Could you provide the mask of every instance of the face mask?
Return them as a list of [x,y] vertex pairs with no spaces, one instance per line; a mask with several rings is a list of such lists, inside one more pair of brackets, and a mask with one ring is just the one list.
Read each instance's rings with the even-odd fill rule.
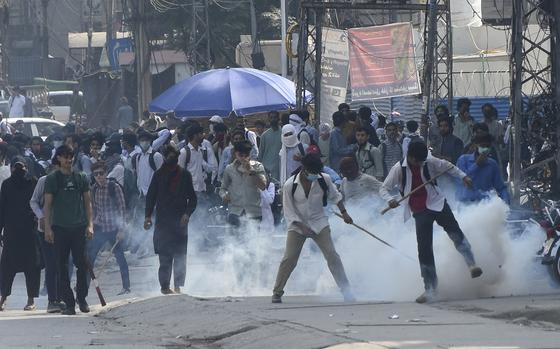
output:
[[214,132],[214,125],[212,124],[209,125],[209,130],[212,135]]
[[165,159],[165,163],[169,165],[176,165],[178,162],[178,158],[174,156],[170,156],[166,158]]
[[140,146],[143,151],[147,151],[148,150],[150,146],[150,142],[144,141],[139,143]]
[[22,168],[20,166],[16,166],[18,167],[15,167],[12,173],[12,176],[16,178],[24,178],[26,174],[26,171]]
[[487,154],[489,153],[491,149],[488,147],[478,147],[478,150],[479,154]]
[[287,147],[293,147],[297,145],[298,141],[297,135],[295,134],[293,134],[289,136],[283,136],[282,139],[282,143]]
[[307,180],[311,181],[311,182],[315,181],[319,179],[319,175],[317,174],[307,174],[306,176]]
[[55,149],[58,148],[63,145],[63,141],[53,141],[53,145]]

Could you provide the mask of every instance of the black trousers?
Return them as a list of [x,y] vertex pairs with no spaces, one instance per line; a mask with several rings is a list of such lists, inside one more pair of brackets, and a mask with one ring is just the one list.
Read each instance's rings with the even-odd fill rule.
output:
[[40,232],[41,248],[45,266],[45,282],[48,294],[48,302],[57,302],[61,300],[60,296],[59,287],[59,282],[56,250],[54,245],[50,243],[45,241],[43,232]]
[[58,270],[60,297],[68,307],[75,307],[76,300],[70,285],[70,279],[68,273],[68,260],[71,252],[74,265],[77,269],[76,294],[77,301],[85,301],[88,293],[88,287],[87,282],[88,272],[86,252],[86,246],[85,227],[73,228],[65,228],[53,226],[56,253],[58,262]]
[[165,289],[170,288],[171,275],[173,271],[174,283],[174,287],[180,287],[184,286],[186,277],[186,253],[182,254],[178,254],[170,255],[159,253],[159,260],[160,264],[158,272],[158,276],[161,288],[161,289]]
[[[24,273],[28,298],[35,298],[39,297],[40,280],[41,270],[39,267],[27,270]],[[2,268],[0,282],[0,293],[3,297],[7,297],[11,295],[14,280],[17,273],[9,268]]]
[[418,249],[418,255],[422,277],[424,281],[425,290],[436,290],[438,282],[435,265],[433,250],[433,225],[434,221],[444,229],[454,244],[456,249],[460,252],[468,266],[476,265],[470,244],[464,235],[455,218],[449,206],[446,202],[442,211],[438,212],[429,210],[413,214],[416,224],[416,230]]

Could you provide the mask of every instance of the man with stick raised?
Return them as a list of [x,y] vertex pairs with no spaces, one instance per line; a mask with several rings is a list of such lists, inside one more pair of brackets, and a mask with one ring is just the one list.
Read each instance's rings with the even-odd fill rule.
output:
[[345,271],[340,258],[334,247],[327,215],[324,208],[329,201],[337,204],[342,217],[347,224],[352,224],[353,220],[348,214],[344,206],[342,196],[333,183],[329,175],[322,173],[323,165],[319,155],[313,154],[305,154],[301,160],[302,166],[301,170],[287,180],[283,187],[283,199],[284,215],[288,228],[286,247],[283,258],[279,267],[273,292],[272,303],[282,303],[281,297],[284,293],[284,288],[290,275],[296,266],[304,243],[307,238],[312,238],[321,250],[327,261],[328,267],[332,274],[346,301],[350,302],[354,300]]
[[[389,204],[389,208],[396,208],[401,201],[405,203],[404,215],[406,221],[411,215],[415,218],[418,249],[418,255],[422,277],[424,281],[425,292],[415,300],[419,303],[424,303],[434,300],[438,283],[433,252],[433,223],[436,222],[445,230],[470,269],[471,277],[476,278],[482,274],[482,270],[476,266],[470,244],[464,235],[443,195],[437,186],[436,178],[443,173],[462,179],[466,186],[471,186],[472,182],[469,177],[449,162],[429,156],[427,146],[422,142],[412,142],[409,147],[407,157],[393,166],[381,187],[380,194]],[[390,193],[393,188],[398,188],[403,198],[398,202]]]

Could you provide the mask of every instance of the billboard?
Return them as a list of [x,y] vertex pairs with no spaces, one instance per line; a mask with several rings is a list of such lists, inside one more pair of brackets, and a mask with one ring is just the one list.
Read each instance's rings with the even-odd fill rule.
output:
[[320,114],[322,118],[329,119],[334,112],[338,110],[338,105],[346,100],[348,80],[349,58],[347,35],[347,31],[324,27],[322,37],[323,49],[321,67],[322,76],[321,85],[321,107]]
[[348,37],[352,101],[366,101],[372,99],[412,95],[421,93],[420,81],[416,64],[412,27],[411,23],[397,23],[388,25],[348,29]]

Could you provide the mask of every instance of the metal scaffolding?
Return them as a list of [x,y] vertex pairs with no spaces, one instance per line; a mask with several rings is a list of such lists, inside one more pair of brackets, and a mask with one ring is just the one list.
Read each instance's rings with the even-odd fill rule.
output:
[[[368,1],[362,2],[350,1],[302,0],[299,15],[299,22],[298,61],[296,87],[297,107],[302,109],[313,103],[315,111],[320,110],[321,73],[322,43],[322,29],[326,12],[332,10],[375,10],[383,13],[394,14],[400,12],[416,13],[430,9],[430,3],[426,4],[411,3],[411,1],[396,0]],[[423,76],[422,86],[427,86],[429,98],[425,98],[427,105],[432,106],[446,100],[450,110],[453,96],[452,83],[452,48],[450,0],[432,0],[435,19],[435,30],[430,31],[427,24],[424,35],[425,44],[429,39],[434,43],[431,73]],[[425,50],[424,62],[426,60],[429,50]],[[306,96],[306,91],[312,92],[312,96]]]
[[[513,182],[513,198],[515,204],[519,204],[522,191],[532,184],[533,171],[549,166],[548,171],[542,171],[537,181],[541,182],[539,191],[548,192],[558,192],[559,174],[558,148],[560,132],[560,125],[557,121],[560,97],[560,5],[558,1],[538,0],[513,0],[513,5],[510,70],[511,74],[512,122],[512,134],[513,142],[510,166]],[[552,146],[553,151],[543,157],[540,150],[532,146],[531,134],[536,123],[543,128],[539,137]],[[541,185],[548,181],[549,186],[545,188]],[[555,177],[546,179],[546,173]]]
[[195,73],[210,69],[212,65],[210,49],[210,32],[208,14],[208,0],[193,0],[191,11],[192,18],[191,27],[188,50],[188,56]]

